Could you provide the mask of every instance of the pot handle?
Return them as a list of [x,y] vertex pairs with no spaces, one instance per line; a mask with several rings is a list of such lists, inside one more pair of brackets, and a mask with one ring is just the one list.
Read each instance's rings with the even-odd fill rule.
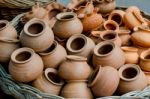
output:
[[8,38],[4,37],[0,37],[0,41],[4,42],[17,43],[20,41],[17,39]]

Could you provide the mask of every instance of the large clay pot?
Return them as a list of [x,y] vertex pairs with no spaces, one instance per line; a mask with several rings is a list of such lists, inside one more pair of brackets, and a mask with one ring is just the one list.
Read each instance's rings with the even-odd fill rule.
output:
[[118,23],[112,20],[108,20],[104,22],[104,29],[107,30],[112,30],[117,32],[118,30],[119,32],[119,27]]
[[12,39],[10,38],[15,39],[17,38],[17,32],[13,26],[6,20],[0,20],[0,37],[6,37]]
[[55,41],[54,41],[52,45],[53,46],[51,46],[46,50],[40,53],[39,53],[43,61],[45,69],[46,68],[57,68],[61,62],[65,60],[67,55],[67,53],[64,47],[63,47]]
[[56,70],[52,68],[48,68],[43,72],[44,73],[40,75],[37,79],[33,81],[32,85],[36,88],[42,91],[43,92],[48,93],[49,95],[53,95],[51,94],[55,95],[59,95],[61,89],[64,83],[64,82],[58,75],[57,70]]
[[9,62],[11,54],[13,53],[13,51],[19,48],[19,40],[15,39],[8,38],[2,37],[0,37],[0,62],[4,62],[5,63]]
[[106,41],[104,41],[96,45],[95,49],[94,47],[93,61],[93,65],[95,68],[100,65],[105,66],[111,66],[118,69],[118,68],[124,64],[125,62],[125,57],[123,52],[120,47],[116,45],[112,42]]
[[90,88],[88,88],[86,81],[82,80],[84,81],[80,80],[75,80],[77,81],[73,81],[67,82],[67,83],[62,90],[60,95],[63,97],[68,98],[77,98],[82,99],[80,98],[85,99],[93,99],[93,98]]
[[91,69],[89,65],[88,65],[86,61],[87,61],[87,59],[83,57],[79,56],[69,55],[66,57],[68,59],[62,63],[59,68],[58,72],[60,77],[68,81],[73,80],[86,80],[90,74],[91,73]]
[[113,94],[116,90],[118,86],[120,78],[119,77],[117,70],[112,67],[108,66],[103,67],[99,66],[93,73],[89,79],[89,87],[91,87],[93,94],[97,97],[105,96],[109,96],[113,95]]
[[128,64],[137,64],[139,60],[138,49],[134,47],[130,47],[124,46],[122,47],[121,47],[124,52],[125,56],[125,63]]
[[118,87],[118,91],[120,94],[124,94],[131,91],[143,90],[147,85],[147,80],[145,75],[141,70],[139,66],[134,64],[125,64],[127,65],[123,65],[119,70],[119,76],[121,79]]
[[25,24],[24,28],[23,29],[23,30],[20,35],[20,39],[22,46],[23,46],[31,48],[36,52],[41,52],[47,49],[52,45],[54,40],[54,36],[53,32],[46,22],[40,19],[33,19],[31,20]]
[[56,19],[57,17],[57,20],[53,28],[54,34],[60,38],[65,39],[66,39],[75,34],[81,34],[83,30],[83,26],[81,22],[77,17],[77,15],[73,12],[65,12],[57,14]]
[[95,46],[95,43],[93,42],[94,41],[82,34],[78,34],[80,35],[74,35],[69,38],[67,42],[66,46],[68,53],[68,54],[72,55],[76,55],[85,57],[89,60],[91,57],[93,53],[93,50]]
[[43,70],[43,62],[40,56],[34,52],[35,51],[29,48],[20,48],[16,50],[12,53],[11,58],[9,65],[9,72],[15,80],[19,81],[20,82],[26,82],[24,83],[29,82],[34,80],[38,77],[39,77]]
[[149,86],[150,84],[150,72],[143,71],[146,76],[148,83]]

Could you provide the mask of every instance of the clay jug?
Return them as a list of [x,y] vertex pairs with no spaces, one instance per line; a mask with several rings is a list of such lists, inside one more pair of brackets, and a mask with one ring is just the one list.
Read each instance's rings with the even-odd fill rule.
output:
[[124,94],[131,91],[136,91],[143,90],[147,85],[147,80],[145,75],[141,70],[139,66],[134,64],[125,64],[127,65],[123,65],[119,70],[119,72],[120,82],[118,87],[118,91],[120,94]]
[[105,96],[109,96],[113,95],[113,94],[116,90],[118,86],[120,78],[119,77],[117,70],[112,67],[108,66],[103,67],[99,66],[96,70],[95,68],[95,71],[94,71],[89,79],[89,80],[88,84],[90,88],[91,87],[93,94],[97,97]]
[[88,88],[86,81],[82,80],[74,80],[76,81],[71,81],[67,82],[67,83],[62,90],[60,95],[65,98],[75,98],[82,99],[80,98],[85,99],[93,99],[93,96],[91,92],[90,88]]
[[54,36],[53,32],[46,22],[40,19],[33,19],[31,20],[25,24],[25,25],[20,35],[20,41],[22,45],[23,46],[31,48],[36,52],[41,52],[47,49],[52,45],[54,40]]
[[89,65],[88,65],[86,61],[87,61],[87,59],[83,57],[79,56],[71,55],[69,55],[65,58],[67,58],[67,60],[61,63],[58,71],[60,77],[68,81],[73,80],[86,80],[90,74],[91,73],[91,69]]
[[0,37],[6,37],[12,39],[10,38],[15,39],[17,38],[17,32],[13,26],[6,20],[0,20]]
[[72,55],[76,55],[85,57],[89,60],[91,57],[93,53],[93,48],[94,50],[95,45],[93,41],[94,40],[92,40],[84,35],[82,34],[77,34],[79,35],[74,35],[69,38],[66,44],[66,47],[68,54]]
[[149,27],[145,27],[141,26],[143,27],[139,27],[137,31],[134,32],[131,36],[131,40],[133,41],[134,45],[141,46],[141,47],[145,47],[149,48],[150,46],[150,38],[149,40],[150,36],[150,31]]
[[94,49],[93,59],[92,62],[93,60],[93,65],[95,68],[100,65],[103,66],[111,66],[117,69],[122,66],[125,62],[125,57],[123,52],[119,46],[114,44],[113,42],[108,41],[104,41],[96,45],[96,47]]
[[112,30],[117,32],[118,30],[119,32],[119,27],[118,23],[112,20],[108,20],[106,21],[105,21],[103,25],[105,30]]
[[25,48],[20,48],[14,51],[11,55],[11,59],[9,63],[9,72],[16,81],[17,79],[17,81],[26,83],[34,80],[38,77],[39,77],[43,70],[43,62],[41,58],[38,54],[35,53],[33,49],[27,48],[23,47]]
[[42,91],[43,92],[44,92],[50,95],[59,95],[61,89],[64,83],[64,81],[59,77],[56,69],[51,68],[47,68],[43,73],[43,74],[40,75],[37,79],[33,81],[32,85],[36,88]]
[[138,64],[139,60],[138,49],[134,47],[130,47],[124,46],[120,48],[124,51],[125,59],[125,63],[128,64]]
[[57,20],[53,28],[54,34],[60,38],[62,39],[66,39],[75,34],[81,34],[83,30],[83,26],[81,22],[77,17],[76,13],[72,12],[65,12],[57,14],[56,19],[57,17]]
[[140,56],[140,64],[139,64],[142,70],[146,71],[150,71],[150,49],[143,51]]
[[123,45],[122,44],[121,39],[119,37],[117,32],[110,30],[105,30],[107,31],[102,31],[104,32],[100,33],[100,37],[98,41],[97,42],[97,43],[103,41],[108,41],[115,42],[113,43],[119,46]]
[[43,61],[45,69],[46,68],[57,68],[61,62],[65,60],[67,55],[67,53],[64,47],[63,47],[55,41],[54,41],[52,45],[53,46],[51,46],[46,50],[38,54],[41,56],[41,57]]
[[120,25],[124,24],[123,23],[123,19],[125,12],[121,10],[115,10],[111,12],[108,18],[109,20],[113,20],[119,24]]
[[8,63],[10,59],[10,57],[14,50],[18,49],[19,47],[19,40],[15,39],[8,38],[4,37],[0,37],[0,62]]
[[146,76],[148,83],[149,86],[150,84],[150,72],[143,71]]

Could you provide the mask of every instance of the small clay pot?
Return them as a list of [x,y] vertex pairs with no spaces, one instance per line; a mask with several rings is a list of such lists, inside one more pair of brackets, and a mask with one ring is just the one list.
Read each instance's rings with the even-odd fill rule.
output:
[[143,71],[146,76],[148,83],[149,86],[150,84],[150,72]]
[[25,25],[22,32],[21,31],[20,37],[20,41],[22,45],[22,46],[31,48],[36,52],[40,52],[44,51],[50,47],[53,43],[54,39],[54,35],[53,32],[46,22],[40,19],[33,19],[31,20],[25,24]]
[[123,19],[125,12],[121,10],[115,10],[111,12],[108,18],[109,20],[113,20],[119,24],[120,25],[124,24],[123,23]]
[[60,66],[58,72],[60,77],[68,81],[75,80],[86,80],[90,74],[91,73],[91,69],[89,65],[88,65],[86,61],[87,61],[87,59],[83,57],[79,56],[72,55],[68,55],[66,58],[68,59],[60,64]]
[[28,48],[20,48],[16,50],[11,54],[11,59],[9,65],[9,72],[14,79],[20,82],[22,82],[26,83],[34,80],[38,77],[39,77],[43,70],[43,62],[40,56],[33,51],[35,50]]
[[57,17],[56,15],[57,20],[53,28],[54,34],[58,37],[62,39],[66,39],[75,34],[81,34],[83,30],[83,26],[81,22],[77,17],[76,13],[72,12],[65,12],[57,14]]
[[80,99],[78,98],[82,99],[80,98],[85,99],[93,99],[93,96],[91,92],[90,88],[88,88],[86,81],[82,80],[77,80],[68,82],[67,83],[62,90],[60,95],[63,97],[68,98],[77,98]]
[[134,47],[130,47],[124,46],[120,48],[124,51],[125,57],[125,63],[128,64],[137,64],[139,60],[138,49]]
[[132,64],[125,64],[127,65],[123,65],[119,70],[119,76],[121,79],[118,87],[118,91],[120,94],[124,94],[129,92],[132,91],[143,90],[147,85],[148,84],[147,81],[145,74],[143,73],[138,65]]
[[0,37],[4,37],[12,39],[16,39],[17,37],[17,32],[13,26],[6,20],[0,20]]
[[93,94],[97,97],[105,96],[109,96],[113,95],[113,94],[116,90],[118,86],[120,80],[117,70],[112,67],[108,66],[103,67],[99,66],[92,74],[90,78],[89,79],[89,87],[91,87]]
[[92,62],[93,60],[93,65],[95,68],[100,65],[103,66],[111,66],[117,69],[122,66],[125,62],[125,57],[123,52],[119,46],[114,44],[113,42],[108,41],[104,41],[96,45],[96,47],[94,49],[93,59]]
[[118,30],[119,32],[119,27],[118,23],[112,20],[108,20],[106,21],[105,21],[103,25],[105,30],[112,30],[117,32]]
[[85,57],[89,60],[91,57],[93,53],[93,50],[95,46],[95,43],[89,38],[82,34],[76,34],[78,35],[74,35],[69,38],[66,44],[66,47],[68,54],[73,55],[81,56]]
[[10,57],[14,50],[15,50],[19,48],[19,40],[10,38],[2,37],[0,37],[0,62],[8,63],[10,59]]
[[43,72],[44,73],[40,75],[37,79],[33,81],[32,85],[36,88],[42,91],[43,92],[44,92],[50,95],[59,95],[61,89],[64,84],[64,81],[59,77],[56,69],[50,68],[48,68]]
[[65,60],[67,55],[67,53],[64,47],[63,47],[55,41],[54,41],[52,45],[53,46],[51,46],[46,50],[38,54],[41,56],[41,57],[43,61],[45,69],[46,68],[57,68],[61,62]]

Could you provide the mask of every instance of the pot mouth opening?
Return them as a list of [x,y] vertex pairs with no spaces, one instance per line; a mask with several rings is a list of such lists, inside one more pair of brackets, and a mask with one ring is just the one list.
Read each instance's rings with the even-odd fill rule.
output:
[[141,59],[145,61],[149,61],[150,59],[150,51],[148,50],[144,51],[143,51],[140,56]]
[[114,14],[111,19],[112,20],[116,22],[120,25],[122,22],[122,17],[118,14]]
[[59,20],[65,21],[74,19],[76,16],[76,14],[72,12],[64,12],[66,13],[61,13],[57,14],[56,18]]
[[18,61],[22,62],[27,60],[31,58],[31,56],[32,56],[30,52],[25,51],[23,52],[22,52],[17,55],[16,55],[15,59]]
[[39,34],[43,31],[44,27],[41,23],[35,23],[31,24],[28,28],[28,31],[29,33],[34,35],[35,33],[35,35],[38,34]]
[[0,30],[1,30],[7,27],[8,21],[4,20],[3,20],[1,21],[0,22]]
[[150,59],[150,54],[149,54],[145,56],[144,59]]
[[103,35],[102,38],[105,40],[114,40],[117,36],[118,35],[114,32],[113,31],[109,31],[108,33]]
[[115,25],[111,23],[107,23],[106,25],[106,29],[109,30],[116,30],[117,29]]

